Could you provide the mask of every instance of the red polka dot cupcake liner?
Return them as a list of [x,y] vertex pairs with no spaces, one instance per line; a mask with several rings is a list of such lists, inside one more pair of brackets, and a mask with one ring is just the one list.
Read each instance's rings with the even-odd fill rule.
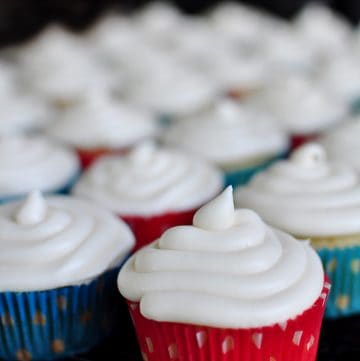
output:
[[321,295],[312,307],[296,318],[270,327],[247,329],[224,329],[174,323],[160,322],[147,319],[141,315],[138,303],[127,302],[132,317],[144,361],[260,361],[315,361],[318,347],[321,325],[330,288],[330,283],[326,279]]
[[291,150],[293,150],[299,147],[308,142],[315,141],[319,138],[319,134],[315,134],[302,135],[300,134],[292,135],[290,141],[291,146]]
[[197,209],[194,209],[181,212],[171,212],[163,214],[146,217],[140,216],[121,216],[119,217],[128,224],[132,230],[135,236],[136,240],[135,251],[151,243],[157,239],[168,229],[175,226],[182,225],[188,225],[192,224],[193,217]]
[[113,149],[109,148],[98,148],[94,149],[77,149],[77,153],[79,158],[82,169],[86,169],[92,165],[97,159],[103,156],[115,154],[120,155],[127,154],[125,153],[129,150],[126,148]]

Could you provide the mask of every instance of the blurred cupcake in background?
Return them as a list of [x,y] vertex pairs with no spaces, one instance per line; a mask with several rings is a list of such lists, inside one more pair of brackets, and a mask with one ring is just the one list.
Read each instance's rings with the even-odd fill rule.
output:
[[91,53],[91,49],[81,37],[73,34],[64,28],[55,25],[47,28],[35,38],[31,40],[21,48],[18,54],[17,59],[22,75],[22,80],[25,87],[41,96],[57,109],[63,109],[77,103],[88,92],[93,89],[102,89],[107,90],[111,89],[111,83],[113,80],[110,73],[97,63]]
[[43,360],[62,359],[91,349],[108,335],[115,323],[121,327],[122,320],[119,314],[120,298],[117,297],[116,280],[120,265],[124,262],[134,243],[133,235],[128,227],[109,212],[88,202],[68,197],[53,197],[45,198],[37,191],[29,194],[26,200],[0,206],[0,222],[1,226],[0,245],[1,249],[0,258],[1,267],[0,274],[0,334],[0,358],[8,360]]
[[188,116],[195,114],[202,111],[212,104],[218,95],[218,90],[214,80],[186,67],[175,61],[167,61],[166,56],[162,57],[156,55],[152,58],[154,67],[148,64],[140,64],[139,69],[133,68],[132,70],[137,78],[133,82],[127,96],[128,100],[139,107],[149,110],[167,123],[179,117]]
[[319,80],[324,88],[334,95],[338,99],[344,102],[344,103],[348,108],[350,112],[356,113],[360,105],[360,75],[359,60],[351,50],[347,52],[344,52],[334,57],[331,57],[328,61],[324,63],[320,70]]
[[221,167],[225,173],[225,183],[233,185],[246,184],[254,174],[270,165],[273,161],[285,156],[289,148],[289,142],[285,132],[278,127],[274,122],[263,114],[230,101],[224,100],[219,102],[213,109],[195,118],[177,122],[165,132],[163,140],[166,144],[170,144],[206,159]]
[[168,230],[155,242],[139,251],[128,260],[120,272],[118,279],[119,290],[128,302],[144,361],[164,361],[170,359],[224,361],[246,360],[315,361],[322,319],[330,285],[325,279],[320,259],[307,242],[299,242],[289,235],[266,225],[255,212],[245,209],[235,210],[230,186],[226,191],[196,212],[192,225],[175,227]]
[[313,140],[336,124],[344,120],[348,113],[348,107],[339,99],[334,96],[312,79],[301,76],[289,75],[287,76],[281,76],[274,79],[270,80],[266,88],[251,99],[253,106],[257,107],[277,120],[279,126],[291,136],[292,140],[292,149],[300,145],[309,140]]
[[91,166],[82,176],[73,191],[75,195],[92,200],[112,211],[128,223],[136,236],[136,248],[139,248],[155,240],[169,227],[182,224],[190,224],[195,211],[201,206],[219,193],[223,186],[223,176],[218,169],[192,155],[184,154],[174,150],[160,147],[151,142],[147,142],[140,145],[127,155],[122,157],[111,156],[100,159]]
[[52,142],[44,137],[38,136],[0,136],[0,204],[15,199],[23,197],[29,192],[34,189],[38,189],[46,193],[67,193],[79,177],[80,167],[76,153],[72,150],[64,146]]
[[360,274],[359,270],[360,250],[360,179],[358,173],[348,165],[329,161],[323,148],[317,144],[308,144],[296,150],[289,160],[276,163],[266,171],[253,178],[249,185],[239,188],[236,192],[236,205],[240,207],[249,207],[259,213],[266,222],[272,226],[287,232],[299,239],[310,239],[312,245],[318,252],[322,260],[324,267],[332,282],[332,291],[329,298],[327,316],[332,318],[352,315],[360,313]]
[[320,2],[310,2],[297,16],[294,21],[294,25],[299,34],[309,46],[311,46],[316,54],[320,62],[342,53],[346,49],[350,42],[351,36],[351,24],[343,17],[339,13],[335,13],[330,7]]
[[360,173],[360,160],[359,156],[360,152],[360,145],[359,141],[360,137],[360,117],[356,117],[354,118],[350,118],[346,123],[339,126],[325,134],[319,141],[326,151],[329,158],[333,161],[344,164],[348,164]]
[[139,110],[129,105],[117,101],[101,91],[92,91],[83,101],[61,113],[58,119],[46,129],[46,133],[51,137],[59,141],[72,146],[77,150],[80,157],[81,163],[84,168],[88,167],[95,159],[104,154],[119,153],[124,153],[137,143],[145,139],[155,137],[158,132],[158,125],[156,119],[148,112]]

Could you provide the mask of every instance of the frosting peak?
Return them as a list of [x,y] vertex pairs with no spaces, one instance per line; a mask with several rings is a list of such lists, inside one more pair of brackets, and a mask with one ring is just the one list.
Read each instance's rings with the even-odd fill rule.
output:
[[320,164],[325,164],[327,161],[326,153],[323,147],[319,144],[313,143],[309,143],[300,148],[293,152],[291,156],[291,160],[295,163],[301,166],[312,168],[316,167]]
[[213,230],[213,231],[227,229],[233,225],[235,212],[234,206],[233,193],[232,186],[229,186],[217,197],[202,207],[195,213],[193,221],[194,226],[204,229]]
[[133,162],[137,164],[146,163],[151,160],[156,151],[156,145],[154,141],[150,140],[142,142],[138,145],[131,151],[130,156],[129,158],[131,162]]
[[43,221],[46,215],[47,209],[47,205],[45,200],[41,192],[37,190],[31,192],[20,206],[15,215],[15,219],[18,224],[26,226],[30,225],[34,225],[39,223]]

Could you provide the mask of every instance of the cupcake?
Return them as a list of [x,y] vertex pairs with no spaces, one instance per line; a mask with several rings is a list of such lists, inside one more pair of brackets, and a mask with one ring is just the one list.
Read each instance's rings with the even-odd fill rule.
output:
[[25,87],[41,96],[51,105],[61,110],[75,104],[82,99],[84,95],[93,89],[98,89],[111,90],[112,83],[113,79],[110,73],[103,67],[98,64],[92,55],[90,46],[78,36],[73,34],[60,26],[52,26],[47,28],[34,39],[21,48],[17,57],[18,58],[19,70],[22,75],[22,80]]
[[197,209],[220,192],[223,185],[221,172],[214,167],[189,155],[170,149],[156,147],[153,143],[144,143],[135,148],[130,154],[122,157],[114,156],[104,157],[93,164],[83,175],[74,188],[73,193],[78,196],[90,199],[112,211],[128,223],[135,234],[138,248],[153,241],[161,235],[164,230],[175,225],[184,224],[190,224],[194,213]]
[[51,137],[66,144],[70,145],[77,149],[82,165],[86,169],[95,159],[102,155],[112,153],[125,153],[130,147],[143,140],[155,136],[158,131],[157,121],[147,112],[135,108],[125,103],[121,103],[101,92],[92,92],[81,102],[76,106],[72,107],[67,110],[53,123],[46,129],[46,133]]
[[267,223],[291,234],[299,239],[305,238],[309,239],[321,257],[324,267],[333,283],[332,292],[330,296],[327,311],[328,317],[338,317],[360,313],[360,275],[359,270],[360,238],[360,182],[358,174],[349,166],[327,160],[325,151],[319,144],[308,144],[294,152],[288,161],[279,162],[263,173],[256,176],[248,186],[239,188],[236,192],[236,205],[243,207],[250,207],[260,214]]
[[268,114],[272,115],[278,122],[280,126],[292,137],[292,148],[295,148],[307,141],[315,139],[322,133],[341,121],[348,114],[348,108],[342,101],[334,97],[313,80],[309,78],[297,76],[285,76],[271,80],[268,85],[251,100],[254,104]]
[[106,211],[85,201],[63,196],[44,198],[40,193],[35,191],[23,202],[13,202],[0,206],[0,220],[1,228],[0,243],[1,247],[0,260],[1,265],[0,278],[0,358],[8,360],[48,360],[66,357],[90,349],[107,335],[114,321],[122,322],[118,318],[119,300],[116,296],[116,277],[120,266],[127,256],[133,244],[133,237],[128,227]]
[[351,37],[351,27],[348,21],[338,13],[336,13],[328,6],[319,2],[310,2],[297,17],[294,22],[295,29],[308,45],[312,47],[317,56],[319,61],[330,58],[342,53],[348,47]]
[[299,242],[289,235],[266,225],[255,212],[245,209],[234,210],[232,188],[228,190],[196,212],[191,226],[180,226],[169,229],[155,242],[139,251],[128,260],[120,272],[118,279],[118,285],[121,293],[128,302],[144,361],[187,360],[231,361],[240,360],[315,361],[321,324],[330,284],[324,281],[324,275],[320,259],[307,242]]
[[329,90],[336,98],[344,102],[344,104],[348,107],[349,111],[356,113],[357,109],[360,104],[360,70],[358,65],[359,61],[357,57],[350,51],[344,52],[328,60],[322,67],[319,75],[320,81],[325,88]]
[[326,151],[329,158],[330,159],[339,163],[348,164],[360,173],[360,160],[358,156],[360,151],[360,146],[359,142],[360,134],[360,117],[349,118],[349,121],[327,133],[319,141]]
[[225,183],[234,185],[243,184],[249,181],[254,174],[266,167],[275,160],[285,155],[288,149],[288,139],[285,133],[280,129],[269,119],[262,114],[241,106],[229,101],[221,101],[210,111],[196,118],[191,118],[186,121],[179,122],[170,128],[164,135],[164,142],[181,148],[205,158],[221,167],[225,173]]
[[33,189],[38,189],[46,193],[67,193],[78,178],[80,171],[80,165],[76,153],[66,147],[52,142],[46,138],[39,136],[0,136],[0,204],[24,196]]

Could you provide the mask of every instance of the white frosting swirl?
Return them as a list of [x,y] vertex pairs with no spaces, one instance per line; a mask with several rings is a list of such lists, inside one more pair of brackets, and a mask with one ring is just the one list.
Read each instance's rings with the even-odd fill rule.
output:
[[10,137],[8,136],[0,137],[0,198],[22,195],[34,189],[38,189],[45,192],[55,191],[67,185],[75,177],[79,170],[79,164],[77,156],[72,150],[52,142],[43,137],[37,136],[16,136]]
[[336,123],[342,120],[347,113],[347,106],[340,100],[334,97],[327,91],[319,87],[319,85],[310,79],[298,76],[290,76],[279,79],[273,79],[264,90],[260,92],[254,101],[258,106],[278,120],[280,126],[291,133],[298,134],[307,134],[320,132],[327,129]]
[[246,108],[241,107],[228,101],[223,101],[218,104],[215,110],[197,119],[185,122],[179,122],[168,131],[164,138],[165,142],[175,145],[193,152],[206,158],[222,166],[225,166],[231,163],[237,163],[237,165],[259,158],[270,158],[287,150],[288,140],[286,134],[281,130],[269,119],[265,119],[263,115]]
[[290,160],[279,162],[264,172],[254,177],[248,186],[239,188],[236,194],[237,205],[243,207],[249,207],[255,210],[270,224],[297,236],[314,237],[340,236],[358,234],[360,230],[360,186],[359,177],[354,170],[343,165],[327,161],[324,149],[316,144],[308,144],[293,153]]
[[221,173],[214,167],[189,155],[180,153],[170,149],[158,148],[153,143],[146,143],[138,146],[128,155],[124,157],[105,157],[96,162],[82,177],[74,189],[74,194],[95,200],[109,209],[122,215],[151,215],[171,211],[191,210],[200,206],[213,197],[222,189],[223,178]]
[[48,134],[68,144],[81,148],[91,148],[104,147],[117,148],[130,146],[146,138],[151,137],[156,135],[158,130],[156,119],[149,114],[127,105],[116,102],[101,92],[91,92],[84,101],[77,106],[72,107],[65,111],[57,121],[50,125],[47,131]]
[[324,146],[330,159],[337,162],[347,164],[355,168],[360,173],[360,159],[358,155],[360,154],[360,117],[357,118],[351,119],[346,123],[327,133],[320,140],[321,144]]
[[118,283],[120,291],[126,299],[140,303],[140,310],[144,317],[158,321],[177,322],[214,327],[231,328],[248,328],[268,326],[294,318],[312,306],[320,295],[323,286],[324,276],[320,259],[307,242],[301,242],[284,233],[272,229],[264,224],[256,213],[246,209],[234,210],[232,189],[228,188],[219,196],[199,210],[194,217],[193,226],[180,226],[167,230],[159,240],[135,254],[125,265],[119,274]]
[[119,265],[124,259],[134,244],[134,240],[130,230],[125,224],[106,211],[88,202],[68,197],[52,197],[44,199],[39,192],[32,192],[23,203],[16,202],[0,206],[0,291],[35,291],[85,283],[96,277],[105,271]]

